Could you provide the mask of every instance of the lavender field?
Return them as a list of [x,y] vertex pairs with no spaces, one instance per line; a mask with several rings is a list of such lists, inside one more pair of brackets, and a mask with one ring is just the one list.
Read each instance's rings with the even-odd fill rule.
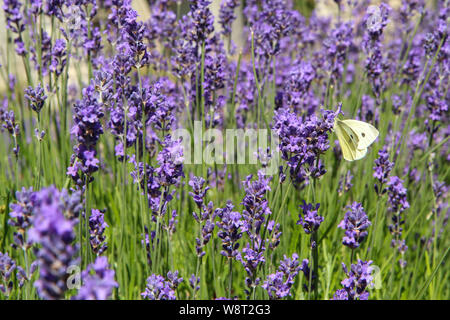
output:
[[0,61],[0,300],[42,299],[255,300],[265,299],[314,300],[450,299],[448,200],[450,179],[449,124],[450,81],[449,0],[394,0],[328,0],[329,11],[317,10],[324,1],[262,0],[142,0],[2,0]]

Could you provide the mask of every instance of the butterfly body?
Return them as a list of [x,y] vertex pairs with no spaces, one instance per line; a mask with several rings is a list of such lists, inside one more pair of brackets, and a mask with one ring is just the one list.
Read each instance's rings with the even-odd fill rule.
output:
[[367,153],[367,148],[375,141],[379,134],[378,130],[372,125],[362,121],[349,119],[343,120],[335,119],[334,126],[335,132],[338,138],[343,154],[344,160],[351,161],[358,160],[364,157]]

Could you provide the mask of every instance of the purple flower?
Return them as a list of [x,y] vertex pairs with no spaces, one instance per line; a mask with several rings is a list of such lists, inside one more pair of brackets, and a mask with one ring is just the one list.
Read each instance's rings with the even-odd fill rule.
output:
[[200,277],[196,277],[193,273],[189,279],[189,282],[190,286],[192,289],[195,297],[196,293],[200,288]]
[[176,300],[175,291],[179,284],[183,279],[177,277],[178,271],[171,273],[170,270],[167,276],[168,280],[165,280],[163,276],[153,274],[147,279],[147,283],[145,291],[141,294],[144,299],[153,300]]
[[[397,249],[403,256],[408,247],[406,246],[405,241],[401,239],[403,229],[402,226],[405,222],[405,218],[404,211],[409,208],[409,204],[407,200],[407,190],[403,185],[403,181],[396,176],[392,176],[389,181],[387,190],[388,194],[389,211],[393,212],[392,213],[392,224],[388,226],[389,230],[392,234],[393,238],[391,242],[391,246]],[[402,258],[399,262],[403,267],[407,264]]]
[[315,282],[316,276],[315,271],[310,269],[309,265],[309,261],[308,259],[304,259],[299,269],[303,272],[306,284],[303,284],[303,289],[306,291],[314,290],[315,286]]
[[77,251],[77,247],[72,244],[75,239],[74,226],[75,221],[67,220],[64,216],[64,206],[60,199],[65,195],[59,191],[54,187],[49,187],[37,192],[36,197],[38,204],[33,221],[33,226],[28,233],[30,240],[41,245],[36,251],[36,256],[40,267],[39,278],[34,284],[37,289],[39,296],[44,299],[62,299],[67,288],[67,281],[70,274],[67,271],[70,266],[77,263],[76,255]]
[[291,69],[289,75],[286,80],[284,85],[283,100],[284,105],[292,110],[297,111],[301,111],[308,108],[308,114],[312,114],[314,111],[311,107],[311,103],[310,96],[307,94],[310,92],[310,88],[312,81],[317,77],[316,71],[312,64],[308,62],[301,61],[297,66]]
[[204,202],[206,196],[206,192],[210,189],[208,185],[204,188],[205,181],[202,177],[198,177],[194,176],[189,182],[189,186],[191,186],[193,190],[193,192],[189,192],[189,194],[197,205],[200,210]]
[[16,121],[14,111],[12,110],[8,110],[8,100],[5,98],[1,107],[0,105],[0,130],[2,133],[5,128],[12,137],[14,141],[13,153],[17,158],[19,153],[19,146],[17,143],[17,138],[20,133],[20,129],[19,125]]
[[320,206],[320,203],[316,204],[314,209],[313,204],[307,204],[306,201],[303,201],[303,205],[300,205],[300,209],[301,207],[303,211],[303,218],[301,214],[299,214],[299,221],[297,221],[297,225],[300,224],[303,226],[305,233],[310,234],[317,231],[321,223],[322,223],[324,219],[323,217],[318,215],[317,213]]
[[235,9],[240,6],[240,1],[238,0],[222,0],[221,5],[220,3],[219,18],[219,24],[221,25],[222,29],[222,34],[226,36],[227,36],[231,35],[232,29],[232,24],[235,19],[236,19],[236,15],[234,13]]
[[143,22],[137,21],[138,13],[130,7],[124,7],[125,13],[124,12],[125,17],[121,22],[120,30],[121,40],[118,45],[118,50],[123,52],[125,55],[129,56],[131,60],[134,67],[139,68],[144,67],[149,61],[149,55],[147,51],[147,48],[144,42],[145,26]]
[[261,3],[261,11],[258,10],[258,5],[256,1],[247,2],[244,11],[244,15],[247,16],[251,30],[248,43],[250,43],[252,34],[254,38],[255,50],[255,54],[262,62],[266,62],[271,56],[278,55],[280,52],[281,43],[285,37],[289,35],[293,29],[294,18],[296,15],[294,10],[290,10],[291,8],[285,1],[279,0],[273,0],[269,1],[265,1]]
[[270,220],[268,223],[267,227],[267,231],[268,231],[270,235],[270,239],[268,239],[269,243],[269,249],[274,250],[279,244],[282,233],[280,230],[280,225],[278,222],[276,225],[274,220]]
[[83,283],[77,294],[75,298],[77,300],[106,300],[111,297],[112,291],[115,287],[118,287],[118,283],[114,280],[115,272],[114,270],[110,269],[107,258],[103,256],[101,257],[97,257],[94,263],[88,265],[86,269],[82,273],[82,279]]
[[235,258],[238,254],[239,240],[242,236],[241,228],[244,223],[239,212],[232,211],[234,205],[230,202],[228,202],[225,208],[219,209],[216,210],[217,214],[220,219],[216,224],[220,231],[217,234],[220,239],[222,239],[222,249],[221,254],[229,259]]
[[62,10],[63,4],[64,6],[64,1],[62,0],[46,0],[45,3],[44,9],[44,13],[50,16],[53,16],[57,18],[62,22],[63,20],[64,14]]
[[353,24],[349,22],[347,23],[339,23],[336,28],[332,30],[329,38],[324,41],[324,46],[327,50],[327,70],[331,71],[331,76],[336,80],[341,78],[344,70],[344,66],[348,50],[353,44]]
[[267,279],[262,286],[268,293],[270,299],[281,299],[289,295],[291,295],[290,290],[301,267],[299,265],[298,256],[295,252],[292,256],[292,259],[285,256],[284,254],[284,260],[280,260],[280,265],[277,272],[273,274],[268,274]]
[[387,25],[388,21],[388,16],[391,9],[387,4],[381,2],[380,6],[368,6],[364,20],[367,31],[372,38],[378,38],[382,34],[383,30]]
[[92,209],[89,219],[90,245],[92,249],[97,256],[101,255],[107,248],[107,243],[105,240],[106,238],[104,234],[105,230],[108,226],[104,220],[104,212],[96,209]]
[[20,288],[24,287],[25,282],[30,280],[37,269],[38,265],[38,261],[36,260],[30,264],[28,274],[27,273],[25,269],[20,266],[17,266],[16,279],[17,277],[19,289]]
[[367,230],[371,223],[368,219],[367,215],[364,210],[361,203],[355,202],[350,206],[350,211],[346,212],[344,219],[339,223],[338,227],[345,230],[345,235],[343,239],[342,243],[352,249],[359,247],[360,243],[365,239],[368,234]]
[[348,277],[341,282],[344,288],[336,291],[333,300],[368,300],[369,294],[367,288],[373,285],[373,279],[372,275],[373,268],[371,267],[372,261],[363,261],[358,259],[357,264],[352,264],[349,271],[344,263],[342,263],[343,269],[347,276]]
[[387,188],[388,193],[389,211],[396,213],[401,213],[405,210],[409,208],[409,204],[407,200],[407,189],[403,185],[403,180],[402,180],[396,176],[391,176],[388,183],[387,182],[388,190]]
[[11,278],[11,276],[16,268],[16,263],[13,259],[9,257],[8,253],[4,254],[0,252],[0,291],[7,296],[8,296],[12,289],[14,284]]
[[49,68],[52,72],[55,72],[56,76],[60,76],[63,71],[66,65],[67,59],[66,45],[66,41],[62,39],[57,39],[52,49],[51,56],[51,62]]
[[74,124],[71,130],[71,134],[76,138],[77,143],[74,147],[74,153],[72,157],[70,166],[68,167],[67,174],[71,176],[76,184],[81,188],[83,185],[83,177],[79,176],[78,172],[79,170],[89,178],[88,182],[92,181],[91,175],[99,169],[99,161],[96,157],[97,152],[95,148],[101,134],[103,134],[103,128],[101,119],[104,115],[100,104],[98,100],[99,96],[93,85],[91,85],[83,89],[83,100],[77,102],[74,107],[74,114],[73,118]]
[[37,87],[34,89],[30,86],[25,90],[25,96],[24,96],[29,102],[30,106],[35,112],[40,113],[41,110],[44,105],[46,98],[47,100],[47,95],[45,95],[44,90],[41,86],[40,82]]
[[180,140],[174,140],[173,141],[169,134],[165,139],[163,143],[163,149],[158,155],[156,159],[159,165],[155,170],[155,172],[158,176],[158,180],[161,186],[166,186],[173,185],[177,183],[181,177],[184,177],[183,168],[183,148]]
[[381,78],[388,67],[387,63],[382,56],[382,50],[381,37],[384,29],[387,25],[388,21],[388,16],[391,9],[387,4],[381,2],[380,6],[369,6],[364,17],[364,22],[366,26],[366,31],[364,35],[362,46],[367,54],[367,58],[365,62],[365,70],[372,86],[372,90],[376,97],[379,98],[382,91],[386,88],[384,86],[385,79]]
[[189,31],[191,32],[190,39],[200,44],[203,41],[207,39],[210,34],[214,31],[214,17],[209,8],[211,1],[207,0],[191,0],[190,7],[191,10],[188,15],[189,15],[192,21],[193,28]]
[[343,289],[338,289],[333,296],[332,300],[349,300],[349,298],[347,290]]
[[[213,212],[213,203],[209,201],[208,205],[204,205],[200,214],[200,218],[196,219],[201,225],[201,239],[196,238],[196,249],[198,257],[202,257],[205,253],[203,249],[208,243],[212,236],[215,225],[214,220],[216,216],[216,212]],[[195,218],[197,214],[193,213]]]
[[16,0],[4,0],[3,8],[6,20],[6,27],[13,32],[17,34],[17,38],[14,41],[16,48],[16,53],[21,56],[25,56],[27,53],[24,42],[22,38],[22,34],[25,30],[26,25],[25,20],[21,11],[22,2]]
[[151,16],[146,24],[146,36],[152,44],[157,40],[161,41],[168,46],[171,46],[175,38],[176,34],[176,28],[177,18],[175,13],[169,7],[170,3],[163,1],[156,1],[151,7]]
[[33,222],[34,213],[37,200],[36,198],[36,194],[31,186],[28,190],[23,187],[21,191],[16,191],[16,203],[11,203],[10,206],[11,209],[10,214],[11,219],[8,220],[8,224],[18,229],[14,233],[14,246],[26,250],[31,247],[32,244],[28,241],[26,233]]
[[252,247],[254,248],[253,242],[261,240],[259,235],[261,227],[266,221],[266,217],[270,215],[271,211],[268,205],[268,202],[265,197],[267,192],[271,190],[269,184],[271,177],[265,177],[262,171],[258,171],[258,179],[253,181],[252,180],[252,175],[249,175],[243,183],[245,191],[245,195],[242,203],[244,207],[242,214],[244,221],[242,231],[248,234],[252,243]]
[[173,84],[169,81],[161,81],[154,82],[150,87],[144,87],[143,98],[145,107],[144,111],[149,123],[153,126],[154,130],[162,131],[164,133],[171,130],[176,122],[176,118],[175,115],[177,106],[176,104],[167,93],[167,87]]
[[386,147],[378,151],[378,157],[375,161],[375,165],[373,168],[374,172],[373,177],[379,181],[374,186],[375,190],[378,195],[384,194],[387,190],[382,187],[387,183],[390,172],[395,164],[389,160],[389,153]]
[[264,253],[265,249],[264,245],[258,241],[255,244],[255,249],[251,247],[249,243],[242,249],[242,254],[240,253],[237,254],[236,258],[243,266],[248,276],[245,279],[246,287],[245,292],[249,298],[251,293],[256,286],[260,284],[260,279],[257,275],[258,268],[260,265],[265,263]]
[[279,148],[281,152],[281,157],[287,161],[290,169],[291,179],[298,184],[310,178],[318,178],[323,175],[326,171],[323,164],[319,160],[320,155],[329,149],[329,135],[334,125],[334,119],[340,112],[340,105],[336,112],[325,110],[322,111],[323,117],[320,119],[314,114],[306,118],[301,117],[290,111],[284,108],[280,109],[275,112],[273,129],[280,138]]
[[378,123],[379,119],[379,110],[376,106],[375,101],[373,98],[368,95],[363,95],[362,97],[361,106],[359,110],[358,111],[358,119],[367,122],[373,122]]

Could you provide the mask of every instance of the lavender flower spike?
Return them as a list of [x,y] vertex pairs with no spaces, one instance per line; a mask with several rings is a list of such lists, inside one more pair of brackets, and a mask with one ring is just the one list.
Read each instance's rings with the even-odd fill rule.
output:
[[82,276],[83,284],[79,290],[78,294],[75,299],[80,300],[107,300],[111,296],[113,288],[118,287],[118,283],[114,280],[115,270],[109,269],[108,260],[106,257],[102,256],[97,258],[93,264],[88,265],[87,269],[82,272]]
[[107,244],[105,241],[105,237],[104,233],[106,228],[108,226],[104,220],[104,214],[101,210],[93,209],[90,218],[89,216],[90,240],[91,248],[97,256],[101,255],[107,248]]
[[373,279],[372,275],[373,268],[371,267],[372,261],[366,261],[358,260],[357,264],[352,264],[349,272],[344,263],[342,263],[343,269],[347,276],[341,283],[344,287],[343,289],[337,290],[332,300],[368,300],[369,294],[367,290],[373,283]]
[[343,238],[343,244],[353,249],[359,247],[360,243],[365,239],[368,234],[367,229],[371,224],[361,204],[355,201],[350,207],[350,211],[346,212],[345,217],[340,223],[338,227],[345,230],[345,235]]
[[303,226],[304,230],[307,234],[311,234],[313,232],[317,231],[320,225],[323,221],[324,219],[323,217],[318,215],[317,213],[320,206],[320,204],[316,204],[315,209],[312,204],[308,204],[304,201],[303,200],[303,205],[300,205],[300,209],[301,207],[303,211],[303,219],[300,213],[299,216],[299,220],[296,224],[300,224]]
[[30,240],[41,245],[36,251],[36,256],[39,262],[39,278],[34,284],[41,298],[51,300],[62,299],[67,289],[67,281],[70,274],[67,271],[70,266],[77,263],[76,254],[78,249],[71,244],[75,240],[74,225],[75,221],[68,220],[64,217],[63,206],[60,199],[66,194],[61,192],[54,187],[49,187],[38,192],[36,196],[38,205],[33,222],[33,226],[28,233]]

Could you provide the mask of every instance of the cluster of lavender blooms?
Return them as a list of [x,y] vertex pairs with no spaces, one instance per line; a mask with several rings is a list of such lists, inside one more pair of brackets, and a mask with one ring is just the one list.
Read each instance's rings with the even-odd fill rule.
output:
[[134,156],[129,159],[134,164],[135,169],[131,174],[135,183],[139,184],[142,194],[147,196],[148,206],[154,217],[163,217],[167,211],[168,204],[173,198],[174,190],[170,190],[170,186],[175,186],[179,184],[182,177],[184,177],[183,166],[183,148],[180,139],[174,141],[170,135],[166,135],[162,145],[163,149],[157,154],[156,161],[159,166],[154,167],[146,163],[141,162],[137,163]]
[[301,264],[299,269],[303,272],[304,276],[305,282],[303,285],[303,289],[306,291],[310,292],[310,291],[315,289],[315,280],[317,277],[315,272],[310,268],[308,259],[304,259]]
[[17,142],[17,139],[20,133],[20,128],[19,124],[16,119],[14,111],[8,109],[8,99],[5,98],[0,106],[0,132],[3,132],[5,129],[12,137],[14,142],[14,146],[12,149],[13,153],[17,158],[19,154],[20,148]]
[[324,166],[319,157],[330,147],[328,134],[329,135],[334,125],[334,120],[340,112],[341,106],[339,106],[336,112],[328,110],[323,110],[323,117],[319,118],[314,114],[306,118],[299,116],[285,107],[276,111],[274,118],[274,123],[273,128],[281,140],[279,147],[282,159],[286,160],[289,167],[292,181],[298,184],[310,178],[316,179],[327,173]]
[[6,21],[6,25],[8,29],[12,32],[16,34],[16,38],[14,40],[16,53],[21,56],[24,56],[27,52],[23,38],[22,34],[25,30],[26,24],[24,20],[24,17],[21,11],[22,3],[16,0],[8,0],[4,2],[3,9],[5,13]]
[[106,257],[102,256],[97,258],[94,263],[88,265],[86,269],[82,273],[81,277],[83,283],[74,299],[79,300],[106,300],[110,298],[114,288],[118,287],[117,283],[114,279],[115,271],[110,268]]
[[147,280],[147,284],[145,290],[141,295],[144,299],[153,300],[175,300],[176,298],[175,292],[180,283],[184,280],[182,279],[184,278],[178,277],[178,271],[173,272],[169,271],[167,274],[167,281],[163,276],[159,275],[152,274]]
[[304,229],[305,233],[310,234],[317,231],[324,219],[323,217],[318,215],[317,213],[320,206],[320,204],[316,204],[315,207],[311,204],[307,204],[306,201],[303,201],[303,205],[300,205],[300,209],[301,207],[303,211],[303,218],[301,214],[299,214],[299,219],[296,223],[302,225],[303,229]]
[[387,190],[383,186],[388,182],[388,178],[393,167],[394,163],[389,160],[389,153],[386,148],[381,148],[378,153],[378,157],[375,161],[375,167],[373,167],[374,172],[373,176],[377,181],[374,186],[375,192],[379,195],[385,194]]
[[364,20],[366,27],[366,31],[363,40],[363,48],[365,49],[367,56],[365,63],[365,70],[372,87],[372,91],[377,99],[379,99],[381,94],[385,89],[386,80],[382,77],[384,77],[388,68],[387,62],[383,56],[382,34],[388,23],[388,17],[391,9],[386,3],[381,3],[380,6],[369,6],[366,13]]
[[[59,252],[58,250],[62,250],[61,254],[62,256],[65,248],[60,248],[55,252],[51,245],[61,246],[62,240],[53,239],[53,230],[57,227],[46,226],[41,224],[58,224],[62,221],[67,221],[61,216],[62,212],[69,220],[71,224],[76,223],[76,218],[82,210],[83,206],[80,192],[76,191],[69,193],[65,190],[60,191],[52,187],[47,188],[35,192],[31,186],[29,189],[24,188],[20,191],[16,191],[16,202],[10,204],[10,218],[7,223],[14,228],[13,238],[14,242],[11,246],[16,249],[21,249],[27,256],[29,249],[34,247],[34,251],[38,250],[37,260],[32,261],[30,265],[25,267],[17,266],[17,273],[16,275],[19,280],[19,286],[22,287],[26,281],[30,280],[40,261],[39,256],[49,259],[48,255],[51,251],[51,257]],[[36,238],[36,236],[49,237],[55,241],[55,243],[45,240],[47,247],[39,250],[34,245],[42,240]],[[57,281],[57,279],[44,279],[42,287],[51,286],[52,281]],[[70,245],[68,245],[69,254],[74,254]],[[66,236],[66,231],[62,230],[61,238]],[[44,287],[43,294],[47,299],[46,292]],[[47,214],[51,215],[47,218],[42,217]],[[45,228],[51,228],[46,231]]]
[[70,220],[65,218],[64,214],[67,210],[67,201],[61,200],[67,197],[67,193],[61,192],[54,187],[50,187],[40,190],[36,195],[36,206],[34,209],[33,224],[28,232],[29,240],[40,245],[36,250],[35,254],[38,261],[39,271],[39,278],[34,284],[37,289],[39,296],[44,299],[62,299],[67,289],[67,281],[70,274],[67,271],[70,266],[78,264],[79,260],[77,257],[78,244],[74,243],[75,237],[74,226],[77,220]]
[[8,296],[10,291],[11,291],[14,284],[11,277],[16,268],[16,262],[6,253],[4,254],[0,252],[0,280],[1,278],[0,287],[0,291],[7,296]]
[[[245,192],[242,204],[244,208],[242,212],[242,222],[241,231],[248,235],[249,241],[236,258],[243,266],[247,274],[245,281],[247,287],[246,292],[248,296],[255,287],[259,284],[261,280],[257,275],[258,268],[266,262],[264,256],[267,246],[271,249],[275,249],[278,244],[281,233],[279,230],[279,225],[274,225],[275,221],[268,219],[272,213],[266,198],[267,193],[271,190],[269,184],[271,177],[267,177],[263,175],[262,171],[258,171],[258,179],[252,180],[253,176],[249,175],[243,183]],[[270,233],[269,235],[263,230],[267,229]],[[270,235],[275,241],[269,239]]]
[[90,243],[93,251],[97,256],[101,255],[107,248],[107,243],[105,240],[106,238],[104,234],[105,230],[108,226],[104,219],[104,212],[97,209],[92,209],[91,216],[90,214],[89,221]]
[[222,29],[222,34],[226,36],[230,36],[232,31],[232,24],[235,19],[236,19],[235,10],[240,5],[240,1],[238,0],[225,0],[221,2],[219,16],[219,24],[221,25]]
[[46,96],[44,90],[42,87],[40,83],[39,83],[36,88],[32,88],[30,85],[25,91],[25,95],[24,96],[29,102],[29,104],[32,110],[39,114],[44,105],[47,98],[47,94]]
[[280,265],[277,272],[273,274],[268,274],[267,279],[262,286],[268,293],[270,299],[281,299],[291,295],[290,291],[293,284],[298,273],[302,268],[298,260],[298,256],[295,252],[290,259],[284,255],[284,259],[280,261]]
[[200,224],[201,232],[201,239],[196,237],[196,248],[197,256],[200,258],[206,254],[204,248],[207,244],[211,238],[214,230],[215,225],[214,221],[216,214],[213,208],[213,202],[211,201],[206,205],[206,193],[209,188],[208,186],[204,187],[206,181],[203,178],[194,176],[189,182],[189,186],[190,185],[194,191],[189,193],[193,199],[197,206],[199,213],[193,212],[193,216],[196,222]]
[[27,238],[27,232],[33,222],[34,211],[37,205],[37,201],[36,192],[34,192],[32,187],[27,189],[23,187],[21,191],[16,191],[16,202],[10,205],[10,218],[7,223],[18,230],[14,232],[14,247],[19,248],[23,250],[27,250],[33,245]]
[[231,202],[227,202],[226,206],[224,208],[220,208],[216,211],[219,219],[216,223],[219,230],[217,235],[222,241],[222,247],[221,254],[228,259],[235,259],[239,254],[239,250],[240,243],[238,242],[242,237],[243,234],[241,228],[244,223],[240,213],[236,211],[233,211],[234,206]]
[[[30,108],[37,113],[38,119],[40,119],[40,114],[41,110],[43,107],[47,98],[47,94],[46,96],[43,88],[42,88],[40,82],[37,87],[34,89],[30,86],[26,89],[25,88],[25,93],[24,98],[26,98],[29,102]],[[39,128],[35,128],[35,134],[36,138],[41,142],[45,135],[45,130],[41,130],[41,128],[37,127]]]
[[77,143],[74,147],[74,153],[71,159],[71,165],[67,168],[67,173],[78,187],[83,190],[85,185],[93,181],[92,174],[98,170],[100,161],[97,158],[97,154],[96,145],[103,131],[101,119],[104,115],[99,99],[98,94],[93,85],[91,85],[83,89],[83,99],[75,104],[74,109],[74,124],[71,130],[71,134],[76,138]]
[[369,296],[369,292],[366,290],[373,285],[373,279],[372,275],[373,269],[370,265],[372,264],[372,261],[366,261],[358,260],[357,264],[352,264],[349,271],[344,263],[342,263],[343,269],[348,278],[344,279],[341,283],[343,285],[343,289],[340,289],[336,291],[333,297],[333,300],[368,300]]
[[359,247],[361,243],[367,237],[368,233],[367,229],[372,224],[369,220],[367,215],[364,210],[361,203],[355,202],[349,207],[350,210],[346,212],[344,219],[339,223],[338,227],[345,230],[345,235],[343,238],[342,243],[352,249]]
[[21,288],[24,286],[25,282],[29,281],[37,268],[37,261],[35,261],[29,266],[29,270],[25,270],[21,265],[17,265],[16,261],[11,258],[7,252],[4,254],[0,252],[0,291],[4,296],[8,297],[10,294],[14,286],[13,276],[15,271],[15,275],[18,282],[18,287]]
[[406,261],[403,257],[408,247],[405,243],[405,239],[401,239],[403,230],[402,226],[405,222],[405,215],[404,211],[410,207],[409,203],[407,200],[407,190],[404,186],[402,180],[396,176],[391,176],[389,181],[387,184],[387,188],[389,208],[388,208],[392,215],[392,223],[388,226],[393,238],[390,245],[398,250],[402,257],[399,262],[402,267],[406,267]]
[[195,297],[196,293],[200,290],[200,278],[195,276],[193,273],[189,279],[189,284],[192,289]]

